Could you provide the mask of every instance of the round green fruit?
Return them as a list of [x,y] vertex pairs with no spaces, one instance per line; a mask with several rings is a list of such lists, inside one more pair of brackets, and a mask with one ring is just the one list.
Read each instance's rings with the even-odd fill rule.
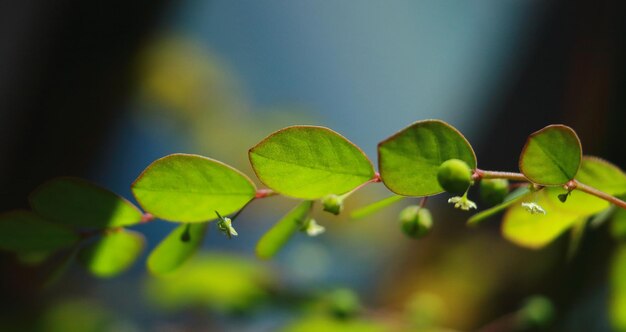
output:
[[402,230],[405,234],[413,238],[420,238],[428,234],[432,227],[432,216],[428,209],[416,205],[412,205],[407,207],[400,212],[399,219]]
[[509,181],[505,179],[484,179],[480,181],[480,197],[482,201],[489,205],[496,205],[502,203],[504,199],[509,192]]
[[456,195],[462,195],[467,190],[471,183],[472,172],[469,166],[464,161],[457,159],[449,159],[441,164],[437,174],[437,178],[440,185],[446,192]]

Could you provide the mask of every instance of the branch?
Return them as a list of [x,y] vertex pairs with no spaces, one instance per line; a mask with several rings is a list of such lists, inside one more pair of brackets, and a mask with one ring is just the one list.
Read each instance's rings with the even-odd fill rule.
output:
[[576,189],[586,193],[597,197],[607,201],[623,209],[626,209],[626,202],[618,198],[601,191],[595,188],[582,183],[576,180],[572,180],[566,184],[565,187],[567,190],[571,190]]

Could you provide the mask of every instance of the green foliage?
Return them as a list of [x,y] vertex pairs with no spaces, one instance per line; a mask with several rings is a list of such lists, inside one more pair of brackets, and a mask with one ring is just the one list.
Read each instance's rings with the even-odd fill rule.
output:
[[327,128],[311,126],[293,126],[275,132],[250,149],[249,154],[250,161],[257,176],[268,187],[283,195],[304,199],[318,199],[330,194],[343,194],[372,179],[375,175],[373,167],[369,160],[359,148],[342,136]]
[[582,156],[582,150],[580,142],[575,132],[569,127],[562,125],[550,125],[532,134],[528,139],[520,157],[519,167],[522,173],[532,182],[543,185],[559,185],[564,184],[575,177],[580,165]]
[[78,257],[80,262],[84,265],[86,269],[96,276],[105,278],[114,276],[128,269],[137,259],[145,246],[145,239],[141,234],[136,232],[122,229],[120,230],[108,232],[96,241],[90,244],[81,250]]
[[132,204],[125,199],[112,192],[87,181],[78,178],[60,177],[48,181],[35,190],[29,197],[31,207],[34,211],[47,218],[56,222],[74,226],[100,228],[127,226],[135,224],[141,221],[142,213]]
[[285,332],[317,332],[321,331],[330,332],[377,332],[390,331],[389,327],[377,322],[362,319],[340,320],[335,319],[335,318],[322,315],[311,315],[294,322],[280,331]]
[[21,253],[48,253],[60,249],[69,247],[78,242],[79,238],[78,234],[65,226],[52,223],[32,212],[19,210],[6,213],[0,215],[0,249]]
[[156,217],[167,220],[181,222],[203,222],[216,219],[215,210],[225,215],[235,212],[240,209],[255,196],[256,188],[249,178],[235,169],[221,162],[201,156],[185,154],[173,154],[158,160],[149,165],[132,185],[132,191],[140,205],[148,212]]
[[521,201],[530,191],[529,189],[524,187],[513,191],[506,196],[503,202],[495,206],[475,214],[467,220],[467,226],[474,226],[488,218],[504,210],[512,205]]
[[184,263],[196,252],[203,242],[208,227],[208,223],[195,223],[191,224],[184,224],[177,227],[152,251],[148,258],[147,263],[148,270],[154,274],[159,275],[168,273],[174,271]]
[[621,243],[615,251],[613,255],[610,276],[610,285],[611,289],[610,296],[610,318],[614,331],[622,332],[626,331],[626,243]]
[[553,304],[547,297],[536,295],[527,299],[519,312],[520,319],[525,326],[532,328],[542,327],[543,328],[547,327],[553,320],[555,315],[555,309]]
[[[93,274],[103,277],[115,275],[128,268],[141,253],[145,242],[139,234],[123,228],[157,218],[183,223],[164,239],[148,258],[147,267],[154,274],[173,274],[200,246],[211,220],[218,219],[217,228],[230,238],[238,235],[231,221],[253,200],[279,194],[305,200],[288,213],[258,241],[256,249],[259,258],[272,258],[298,229],[313,237],[325,231],[310,215],[314,200],[320,199],[324,210],[338,215],[343,208],[343,200],[365,184],[381,182],[397,195],[353,211],[352,218],[362,218],[409,196],[432,196],[445,191],[460,195],[447,199],[457,208],[468,210],[478,207],[468,196],[470,186],[480,182],[482,200],[489,204],[500,204],[472,216],[467,225],[474,225],[506,209],[501,231],[504,237],[519,245],[531,248],[541,248],[575,225],[572,242],[580,241],[588,219],[607,220],[612,213],[609,202],[626,209],[626,202],[612,196],[626,194],[626,174],[610,163],[595,157],[581,157],[582,148],[576,134],[571,128],[561,125],[548,126],[530,136],[520,156],[520,170],[524,174],[479,170],[473,148],[458,130],[441,120],[417,121],[378,144],[379,176],[361,149],[337,133],[327,128],[314,126],[291,126],[271,134],[249,150],[250,163],[259,180],[270,188],[258,190],[248,176],[221,162],[197,155],[175,154],[156,160],[141,173],[130,188],[145,213],[123,198],[86,180],[64,177],[45,182],[30,195],[32,211],[13,211],[0,215],[0,249],[16,252],[20,260],[28,264],[37,264],[60,249],[73,248],[67,255],[66,266],[73,260],[74,253],[80,251],[79,258]],[[401,229],[411,237],[420,238],[432,229],[432,217],[425,207],[409,206],[400,213]],[[611,225],[615,238],[622,239],[626,233],[624,209],[614,213]],[[509,181],[517,181],[520,188],[508,194]]]
[[406,198],[405,196],[394,195],[373,203],[360,208],[355,210],[351,212],[350,217],[353,219],[360,219],[366,217],[379,211],[389,206]]
[[427,196],[444,192],[439,184],[437,178],[439,167],[443,162],[452,159],[459,159],[465,162],[472,169],[476,168],[476,157],[469,143],[461,133],[447,123],[437,120],[418,121],[378,144],[378,155],[381,178],[386,186],[393,192],[399,195],[412,196]]
[[584,156],[579,170],[576,176],[576,179],[584,183],[593,185],[594,187],[611,195],[618,195],[626,193],[626,174],[616,166],[609,162],[597,157],[589,156]]
[[302,229],[310,211],[313,205],[313,201],[304,201],[289,212],[280,220],[267,232],[263,236],[256,245],[256,253],[259,258],[268,259],[274,256],[298,230]]
[[[532,248],[540,248],[548,244],[580,220],[584,220],[608,208],[610,204],[594,196],[578,191],[571,194],[567,201],[563,203],[558,199],[558,195],[563,193],[564,189],[556,187],[550,187],[535,193],[527,195],[526,200],[533,201],[541,206],[548,212],[544,215],[537,215],[529,214],[521,205],[513,205],[504,216],[502,232],[506,238],[520,245]],[[626,186],[617,185],[605,177],[603,169],[617,179],[625,175],[612,165],[593,157],[584,157],[576,180],[584,179],[586,183],[595,187],[609,189],[614,193],[626,190]]]
[[221,312],[239,312],[251,308],[266,298],[272,274],[265,267],[257,262],[236,256],[223,254],[202,254],[195,258],[176,272],[168,275],[163,278],[153,278],[147,281],[146,292],[148,297],[164,310],[179,310],[192,306],[199,306],[209,308]]

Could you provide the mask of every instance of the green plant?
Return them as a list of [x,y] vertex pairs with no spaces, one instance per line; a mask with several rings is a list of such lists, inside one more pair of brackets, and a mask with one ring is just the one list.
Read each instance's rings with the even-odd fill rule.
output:
[[[474,226],[504,209],[503,233],[506,238],[522,246],[540,248],[580,222],[600,214],[610,215],[612,205],[625,209],[626,203],[615,196],[626,193],[626,175],[619,168],[599,158],[583,156],[579,139],[572,129],[563,125],[551,125],[532,134],[522,150],[519,164],[521,173],[490,171],[478,168],[475,154],[470,144],[458,130],[439,120],[417,121],[378,144],[379,174],[362,150],[341,135],[327,128],[312,126],[291,126],[273,133],[249,150],[249,159],[258,179],[270,189],[260,189],[243,173],[221,162],[197,155],[173,154],[157,160],[147,167],[132,185],[132,191],[143,212],[126,199],[87,181],[68,177],[55,178],[37,188],[29,198],[31,211],[9,211],[0,216],[0,249],[14,252],[24,259],[36,257],[44,258],[64,250],[70,258],[76,256],[94,275],[106,277],[121,273],[138,258],[144,246],[142,235],[125,227],[160,219],[181,224],[155,248],[147,260],[148,269],[156,275],[173,271],[191,256],[201,244],[209,221],[217,220],[218,227],[228,238],[236,236],[237,216],[252,202],[278,194],[303,200],[261,238],[257,246],[258,257],[269,259],[299,230],[314,236],[325,230],[308,216],[319,199],[325,210],[337,215],[343,208],[343,201],[364,185],[381,182],[395,195],[353,212],[352,216],[359,219],[406,197],[423,197],[421,205],[408,207],[401,213],[401,227],[409,236],[422,237],[433,226],[430,214],[424,207],[427,197],[448,191],[454,194],[448,201],[464,211],[478,207],[468,197],[469,188],[482,181],[481,190],[489,203],[500,203],[469,218],[468,225]],[[517,189],[509,193],[509,180]]]

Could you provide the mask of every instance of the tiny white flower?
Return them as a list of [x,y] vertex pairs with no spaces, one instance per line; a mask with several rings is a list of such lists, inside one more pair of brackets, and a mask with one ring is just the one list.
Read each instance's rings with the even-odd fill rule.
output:
[[524,202],[520,205],[527,211],[532,214],[546,214],[546,211],[539,205],[533,202]]
[[477,209],[477,206],[473,201],[469,200],[465,195],[463,196],[457,196],[451,197],[448,201],[448,203],[454,204],[454,207],[463,210],[468,211],[471,209]]
[[306,232],[308,236],[314,237],[321,234],[325,232],[325,227],[322,226],[318,224],[317,223],[314,219],[309,219],[309,220],[305,228],[305,232]]

